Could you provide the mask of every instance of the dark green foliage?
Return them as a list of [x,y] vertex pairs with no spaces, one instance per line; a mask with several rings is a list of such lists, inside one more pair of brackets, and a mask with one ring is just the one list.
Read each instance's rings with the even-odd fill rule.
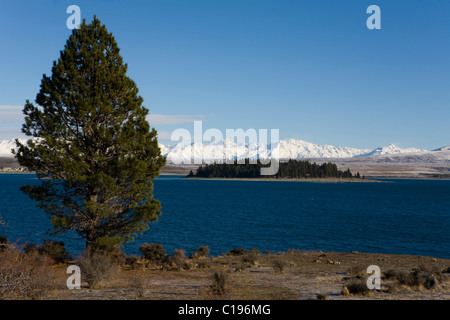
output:
[[[336,165],[330,162],[320,165],[306,161],[289,160],[288,162],[279,162],[279,171],[273,176],[277,178],[353,178],[352,174],[349,169],[345,171],[338,170]],[[259,160],[254,164],[250,163],[250,159],[245,159],[245,163],[239,163],[236,159],[233,164],[219,163],[207,164],[198,168],[196,175],[190,174],[187,176],[205,177],[242,178],[257,178],[261,177],[260,172],[261,167],[264,167]],[[359,172],[354,177],[356,178],[360,178]]]
[[49,256],[53,259],[55,263],[63,263],[70,258],[70,256],[66,250],[65,247],[64,242],[60,241],[56,241],[48,240],[44,239],[44,242],[42,246],[39,250],[41,254],[45,254]]
[[126,75],[127,66],[123,61],[114,37],[95,16],[91,24],[82,23],[80,29],[74,29],[58,59],[53,64],[51,76],[44,75],[36,99],[36,106],[27,100],[24,108],[25,122],[21,131],[31,137],[25,145],[16,140],[18,149],[16,156],[20,164],[37,173],[42,184],[23,186],[22,190],[38,203],[50,216],[54,227],[53,234],[59,234],[75,229],[86,241],[86,247],[94,250],[119,245],[148,229],[148,223],[156,221],[161,212],[160,202],[153,198],[153,179],[159,175],[160,169],[166,162],[158,146],[156,129],[151,129],[146,119],[149,110],[142,106],[143,100],[138,94],[138,86]]

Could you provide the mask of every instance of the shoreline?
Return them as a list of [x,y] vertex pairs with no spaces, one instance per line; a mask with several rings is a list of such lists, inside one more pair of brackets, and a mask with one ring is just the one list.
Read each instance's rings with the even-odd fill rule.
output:
[[383,181],[372,179],[352,179],[346,178],[342,179],[338,178],[291,178],[293,179],[285,178],[278,178],[280,179],[274,178],[227,178],[215,177],[209,178],[197,177],[193,177],[185,176],[180,179],[202,180],[225,181],[263,181],[270,182],[268,181],[287,182],[303,182],[326,183],[384,183],[388,183],[388,181]]
[[[367,182],[372,183],[392,183],[392,181],[386,181],[389,180],[410,180],[433,181],[450,181],[450,178],[443,178],[435,177],[437,178],[423,177],[396,177],[387,177],[383,176],[377,177],[376,176],[366,177],[366,179],[359,179],[359,180],[344,178],[346,179],[332,178],[298,178],[292,179],[282,178],[278,179],[274,178],[226,178],[216,177],[212,178],[192,177],[187,176],[183,174],[175,173],[162,173],[157,177],[168,176],[180,176],[180,179],[205,180],[212,180],[223,181],[227,180],[232,181],[273,181],[296,182],[304,182],[327,183],[363,183]],[[5,174],[36,174],[35,172],[5,171],[0,170],[0,175]]]

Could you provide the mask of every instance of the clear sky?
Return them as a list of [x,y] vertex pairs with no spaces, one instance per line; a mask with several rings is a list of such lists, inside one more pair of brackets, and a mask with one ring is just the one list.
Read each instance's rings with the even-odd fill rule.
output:
[[[401,147],[414,147],[433,149],[450,144],[450,0],[372,0],[316,1],[284,0],[195,0],[100,1],[0,0],[0,140],[19,136],[22,119],[21,109],[26,99],[35,100],[43,73],[49,75],[53,61],[57,59],[71,32],[66,26],[68,5],[76,4],[81,8],[81,18],[91,21],[95,14],[115,37],[128,68],[128,74],[136,83],[152,116],[151,123],[160,133],[160,141],[164,143],[174,128],[193,128],[192,120],[202,119],[204,129],[217,128],[225,133],[225,129],[280,129],[280,139],[303,139],[314,143],[363,148],[373,148],[393,143]],[[369,30],[366,25],[368,5],[377,4],[381,10],[381,30]]]

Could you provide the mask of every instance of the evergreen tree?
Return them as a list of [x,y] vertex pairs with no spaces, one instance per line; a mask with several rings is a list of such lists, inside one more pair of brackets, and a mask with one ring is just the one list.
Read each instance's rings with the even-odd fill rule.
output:
[[27,100],[24,108],[25,122],[21,131],[32,138],[25,145],[16,140],[18,149],[16,156],[20,164],[36,172],[42,184],[22,186],[22,190],[50,215],[55,235],[75,229],[86,241],[86,248],[91,250],[108,249],[121,244],[148,229],[148,223],[156,221],[161,212],[160,202],[153,198],[153,179],[159,175],[160,168],[166,164],[158,146],[156,130],[150,127],[146,119],[149,110],[142,106],[143,100],[138,94],[137,86],[126,74],[128,64],[124,64],[114,37],[95,16],[91,24],[82,23],[79,29],[74,29],[58,59],[53,64],[51,77],[44,75],[36,99],[37,107]]

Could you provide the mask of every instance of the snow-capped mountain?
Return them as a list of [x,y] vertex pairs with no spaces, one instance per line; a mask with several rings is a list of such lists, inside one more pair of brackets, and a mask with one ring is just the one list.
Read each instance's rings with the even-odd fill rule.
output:
[[438,149],[432,151],[450,151],[450,144],[449,146],[445,146]]
[[278,150],[279,158],[284,159],[316,158],[346,158],[363,155],[372,151],[371,149],[360,149],[348,147],[337,147],[330,145],[321,145],[315,144],[302,140],[288,139],[290,140],[281,140],[278,145]]
[[429,151],[424,149],[410,148],[400,148],[394,145],[395,144],[391,144],[386,147],[379,147],[363,155],[365,156],[382,155],[400,154],[407,153],[420,153]]
[[[191,159],[202,159],[205,161],[232,158],[236,159],[260,157],[265,158],[276,156],[281,159],[323,158],[348,158],[366,156],[389,155],[398,154],[431,152],[427,150],[414,148],[401,148],[391,144],[386,147],[381,147],[374,149],[362,149],[347,147],[337,147],[330,145],[322,145],[311,143],[303,140],[289,139],[287,140],[280,140],[277,144],[272,146],[260,145],[248,145],[227,141],[211,143],[199,143],[199,142],[187,144],[179,143],[172,146],[159,144],[162,154],[168,158],[168,160],[177,163],[183,163],[190,162]],[[12,157],[11,150],[16,148],[15,140],[0,140],[0,156],[5,157]],[[450,149],[450,146],[446,146],[435,151],[440,151]],[[27,140],[19,140],[23,143]]]
[[[12,157],[13,155],[11,152],[12,149],[16,149],[16,144],[14,139],[10,139],[12,140],[0,140],[0,157]],[[26,140],[19,139],[22,143],[26,142]]]
[[246,145],[233,143],[225,145],[230,149],[225,149],[223,144],[203,144],[198,143],[184,144],[178,144],[174,146],[165,146],[161,147],[162,153],[167,156],[168,160],[177,163],[186,163],[191,159],[202,159],[207,162],[216,159],[227,159],[231,158],[235,159],[263,157],[264,158],[277,157],[281,159],[325,158],[347,158],[367,156],[385,155],[409,153],[420,153],[429,152],[429,150],[413,148],[401,148],[391,144],[386,147],[381,147],[374,149],[362,149],[347,147],[338,147],[330,145],[320,145],[301,140],[289,139],[287,140],[280,140],[275,146],[253,145]]

